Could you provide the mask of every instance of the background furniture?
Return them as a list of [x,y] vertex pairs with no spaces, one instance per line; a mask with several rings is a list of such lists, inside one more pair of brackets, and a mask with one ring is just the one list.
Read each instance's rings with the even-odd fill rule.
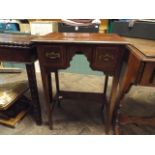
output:
[[26,114],[29,108],[29,104],[30,104],[29,100],[25,97],[24,98],[24,94],[28,89],[28,82],[26,79],[26,74],[19,69],[10,69],[2,68],[4,69],[0,69],[0,124],[4,124],[9,126],[11,127],[15,127],[16,123]]
[[116,33],[122,36],[131,37],[147,39],[155,39],[155,20],[127,20],[123,19],[125,20],[119,20],[111,21],[109,29],[111,33]]
[[5,34],[1,33],[0,36],[0,61],[6,61],[13,62],[24,63],[26,64],[26,68],[29,84],[31,95],[33,107],[33,114],[37,124],[41,124],[42,120],[41,119],[41,112],[38,94],[36,79],[34,64],[35,60],[36,62],[37,56],[36,49],[34,45],[32,44],[31,40],[34,36],[29,35],[11,34]]
[[62,20],[62,21],[58,23],[58,31],[61,32],[78,32],[82,33],[83,32],[92,33],[97,32],[95,33],[99,32],[99,23],[95,23],[91,22],[94,20],[88,19],[72,19],[68,20]]
[[[22,33],[20,34],[25,33],[29,33],[30,31],[29,32],[30,28],[27,25],[29,24],[25,23],[26,20],[22,20],[22,22],[20,20],[4,19],[2,20],[0,20],[0,32],[3,33]],[[3,62],[3,66],[9,68],[7,67],[12,68],[23,68],[23,69],[26,67],[24,66],[26,65],[12,62]],[[24,24],[23,22],[24,21]]]
[[127,66],[125,70],[125,74],[123,77],[122,84],[121,82],[120,90],[116,103],[117,106],[116,111],[116,118],[115,123],[116,121],[115,127],[115,131],[116,135],[121,133],[120,128],[120,124],[136,123],[139,124],[147,125],[151,125],[155,126],[155,118],[149,118],[130,116],[126,116],[121,114],[120,111],[122,106],[122,102],[121,101],[125,95],[130,89],[132,85],[138,85],[154,87],[155,85],[155,41],[151,40],[140,39],[132,38],[124,38],[132,45],[128,45],[127,48],[129,52],[129,58]]
[[[108,79],[108,76],[113,76],[113,80],[110,98],[110,100],[106,106],[107,113],[106,116],[107,125],[106,131],[108,132],[110,127],[114,108],[114,103],[117,92],[117,89],[122,62],[125,53],[124,46],[126,42],[116,35],[108,35],[93,33],[84,33],[86,34],[78,33],[52,33],[45,36],[39,37],[32,40],[36,44],[41,70],[42,80],[44,88],[44,93],[46,102],[46,106],[49,123],[50,128],[52,129],[52,112],[54,107],[52,91],[51,84],[51,77],[50,72],[56,72],[60,69],[65,69],[70,66],[70,61],[75,54],[80,53],[84,54],[87,58],[90,64],[90,67],[94,70],[98,70],[103,72],[106,74],[104,90],[103,99],[106,95],[106,91]],[[58,76],[56,81],[57,89],[57,93],[58,99],[61,94],[58,84]]]

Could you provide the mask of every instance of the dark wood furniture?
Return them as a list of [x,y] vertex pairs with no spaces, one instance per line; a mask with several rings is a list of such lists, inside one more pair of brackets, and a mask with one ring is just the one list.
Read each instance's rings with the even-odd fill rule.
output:
[[36,62],[37,56],[36,49],[34,45],[31,41],[31,39],[34,37],[30,35],[4,34],[0,34],[0,61],[8,61],[20,63],[25,63],[28,77],[29,85],[32,99],[33,107],[33,113],[37,124],[40,125],[42,121],[41,118],[41,112],[38,94],[36,79],[34,64],[35,60]]
[[22,72],[22,69],[18,69],[12,68],[13,69],[4,68],[6,69],[2,68],[4,69],[0,69],[0,124],[2,124],[10,127],[15,128],[16,124],[25,116],[28,111],[29,107],[30,100],[25,97],[24,94],[29,90],[28,81],[26,78],[26,76],[25,72]]
[[[125,52],[125,45],[127,42],[117,35],[111,34],[108,35],[96,33],[53,33],[37,38],[31,41],[36,43],[38,55],[39,60],[41,69],[42,80],[44,88],[44,92],[46,101],[46,107],[49,121],[49,125],[52,130],[52,113],[54,105],[53,102],[53,98],[51,84],[51,79],[50,72],[56,72],[60,69],[65,69],[70,66],[70,62],[72,58],[75,54],[81,53],[85,55],[90,63],[90,67],[94,70],[102,71],[106,74],[106,78],[104,89],[104,96],[106,93],[107,84],[108,80],[108,76],[113,76],[113,80],[110,98],[108,104],[106,105],[106,109],[107,114],[106,119],[106,131],[108,132],[111,124],[114,107],[114,103],[117,92],[117,87],[118,85],[120,72],[122,64],[121,65]],[[56,74],[56,79],[57,95],[59,98],[60,92],[58,78],[58,74]]]
[[121,124],[135,123],[140,124],[147,125],[151,125],[155,126],[155,118],[133,117],[135,116],[130,117],[120,114],[120,108],[122,107],[122,103],[121,101],[126,93],[129,91],[132,85],[136,85],[149,86],[154,87],[155,85],[155,41],[151,40],[140,39],[132,38],[124,38],[131,44],[127,46],[127,48],[129,52],[129,56],[127,68],[125,70],[125,74],[122,81],[120,88],[119,94],[117,98],[116,104],[117,106],[116,110],[115,131],[116,134],[121,134],[120,125]]

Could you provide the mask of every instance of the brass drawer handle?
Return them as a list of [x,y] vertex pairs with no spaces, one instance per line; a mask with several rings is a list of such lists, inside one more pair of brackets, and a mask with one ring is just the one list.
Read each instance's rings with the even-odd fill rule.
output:
[[48,52],[46,53],[46,57],[52,59],[59,59],[60,57],[60,53],[58,52],[52,51],[54,52]]
[[104,55],[100,55],[99,58],[100,61],[108,62],[113,60],[114,58],[114,56],[106,54]]

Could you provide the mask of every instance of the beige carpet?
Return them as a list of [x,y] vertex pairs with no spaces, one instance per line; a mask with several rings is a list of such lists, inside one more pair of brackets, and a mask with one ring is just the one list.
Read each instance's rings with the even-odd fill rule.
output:
[[[37,126],[31,116],[27,115],[14,129],[1,125],[0,126],[0,134],[31,135],[51,135],[55,134],[60,135],[79,135],[83,134],[88,135],[104,135],[105,133],[104,128],[104,124],[101,118],[101,103],[95,101],[82,98],[78,99],[64,99],[61,104],[61,108],[55,107],[54,114],[53,113],[54,126],[53,130],[49,130],[47,123],[47,118],[45,114],[46,113],[44,105],[44,101],[42,85],[40,75],[38,73],[37,78],[39,90],[39,95],[42,109],[43,121],[42,126]],[[125,102],[122,111],[131,114],[135,115],[150,116],[155,116],[155,89],[146,87],[132,87],[131,91],[127,94],[123,102]],[[86,75],[66,73],[60,73],[60,86],[62,90],[78,91],[89,92],[102,92],[103,88],[104,81],[104,77],[100,76],[90,75]],[[124,134],[155,134],[155,128],[150,126],[141,126],[133,124],[127,125],[122,127]],[[111,79],[108,85],[108,95],[111,87]]]

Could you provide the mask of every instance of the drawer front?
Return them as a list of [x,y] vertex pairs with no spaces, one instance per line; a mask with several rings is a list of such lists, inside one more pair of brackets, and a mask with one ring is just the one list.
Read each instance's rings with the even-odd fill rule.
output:
[[42,45],[44,46],[40,46],[38,51],[40,52],[38,54],[40,63],[45,66],[58,67],[62,67],[63,69],[64,64],[65,66],[66,60],[65,58],[66,54],[66,50],[65,46],[59,45]]
[[96,47],[94,52],[93,65],[94,68],[109,73],[114,73],[114,72],[117,68],[120,63],[121,57],[122,57],[122,53],[119,47],[115,46],[114,47],[98,46],[100,47]]
[[147,64],[146,62],[144,69],[141,79],[140,83],[141,85],[150,86],[155,86],[155,63],[149,62]]

